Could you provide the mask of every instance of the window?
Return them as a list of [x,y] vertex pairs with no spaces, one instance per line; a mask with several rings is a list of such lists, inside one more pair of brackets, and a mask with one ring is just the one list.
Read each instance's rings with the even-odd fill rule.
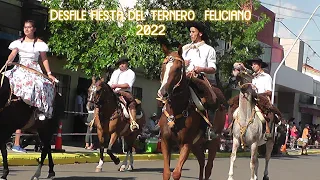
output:
[[69,101],[70,85],[71,77],[68,75],[61,74],[57,73],[53,73],[53,74],[59,81],[60,82],[56,84],[56,91],[62,95],[64,102],[65,106],[65,110],[68,110],[69,105]]
[[141,101],[142,101],[142,88],[138,87],[134,87],[133,86],[132,91],[133,96]]

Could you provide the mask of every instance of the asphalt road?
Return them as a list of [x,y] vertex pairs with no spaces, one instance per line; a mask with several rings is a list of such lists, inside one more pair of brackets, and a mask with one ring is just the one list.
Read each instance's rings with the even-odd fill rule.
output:
[[[56,176],[55,180],[137,180],[135,179],[144,180],[154,180],[162,179],[162,173],[163,161],[136,161],[134,167],[136,171],[130,172],[117,172],[118,167],[111,163],[104,163],[103,170],[100,174],[94,172],[96,164],[84,164],[62,165],[55,165]],[[320,155],[310,155],[308,156],[296,156],[273,158],[270,163],[269,174],[270,180],[320,180],[320,175],[319,171],[320,163]],[[12,166],[10,169],[10,175],[8,176],[8,180],[29,180],[37,168],[34,166]],[[215,164],[211,180],[227,180],[229,168],[229,158],[219,158],[215,160]],[[250,180],[249,175],[250,171],[249,166],[249,158],[238,158],[235,163],[234,178],[240,180]],[[184,166],[181,179],[197,179],[198,173],[198,164],[196,160],[188,160]],[[264,159],[259,158],[259,162],[260,166],[259,171],[259,179],[262,179],[264,167]],[[40,179],[46,179],[48,167],[44,165]],[[173,168],[177,161],[172,161],[171,167]],[[0,169],[2,173],[2,166]]]

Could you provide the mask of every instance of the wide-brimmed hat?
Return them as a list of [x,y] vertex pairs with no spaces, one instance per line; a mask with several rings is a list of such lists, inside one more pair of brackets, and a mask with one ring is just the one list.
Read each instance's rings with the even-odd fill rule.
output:
[[197,29],[198,29],[198,31],[202,33],[202,40],[207,40],[208,38],[207,32],[205,31],[207,31],[207,27],[206,26],[203,22],[197,21],[189,21],[185,23],[187,24],[186,25],[189,31],[190,31],[190,28],[193,27]]
[[253,58],[255,59],[250,59],[246,61],[247,66],[252,66],[253,61],[254,62],[259,63],[261,64],[261,68],[265,68],[268,67],[268,64],[262,61],[262,59],[258,58]]
[[125,56],[123,56],[120,58],[119,59],[115,64],[117,67],[120,63],[124,62],[128,62],[131,60]]

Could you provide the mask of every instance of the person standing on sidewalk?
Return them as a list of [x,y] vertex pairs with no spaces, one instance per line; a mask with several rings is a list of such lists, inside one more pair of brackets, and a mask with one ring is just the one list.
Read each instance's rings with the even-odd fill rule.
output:
[[[304,130],[303,128],[302,139],[303,142],[301,155],[308,155],[307,152],[307,148],[310,135],[309,132],[309,124],[306,124]],[[305,149],[305,153],[303,153],[304,151]]]

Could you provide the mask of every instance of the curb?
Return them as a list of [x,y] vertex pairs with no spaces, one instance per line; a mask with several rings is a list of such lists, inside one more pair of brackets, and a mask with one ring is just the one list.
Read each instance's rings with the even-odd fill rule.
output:
[[[55,164],[69,164],[90,163],[97,163],[99,160],[99,153],[97,152],[92,153],[91,151],[87,153],[52,153],[53,159]],[[8,162],[10,166],[33,166],[38,165],[37,159],[40,158],[40,153],[35,153],[17,154],[13,153],[8,155]],[[160,160],[164,160],[162,154],[134,154],[134,161]],[[229,158],[231,153],[221,153],[217,152],[216,158]],[[250,152],[238,152],[236,157],[250,157]],[[109,156],[105,152],[104,157],[104,162],[112,162]],[[170,159],[174,160],[179,158],[179,154],[172,154]],[[122,161],[125,157],[125,155],[121,154],[114,154]],[[309,150],[307,154],[320,154],[320,151],[313,151]],[[295,156],[299,155],[300,157],[300,152],[290,152],[287,154]],[[188,159],[196,159],[194,155],[191,152]],[[49,164],[47,158],[44,163],[45,165]],[[0,165],[2,165],[2,158],[0,158]],[[208,154],[206,154],[207,159]]]

